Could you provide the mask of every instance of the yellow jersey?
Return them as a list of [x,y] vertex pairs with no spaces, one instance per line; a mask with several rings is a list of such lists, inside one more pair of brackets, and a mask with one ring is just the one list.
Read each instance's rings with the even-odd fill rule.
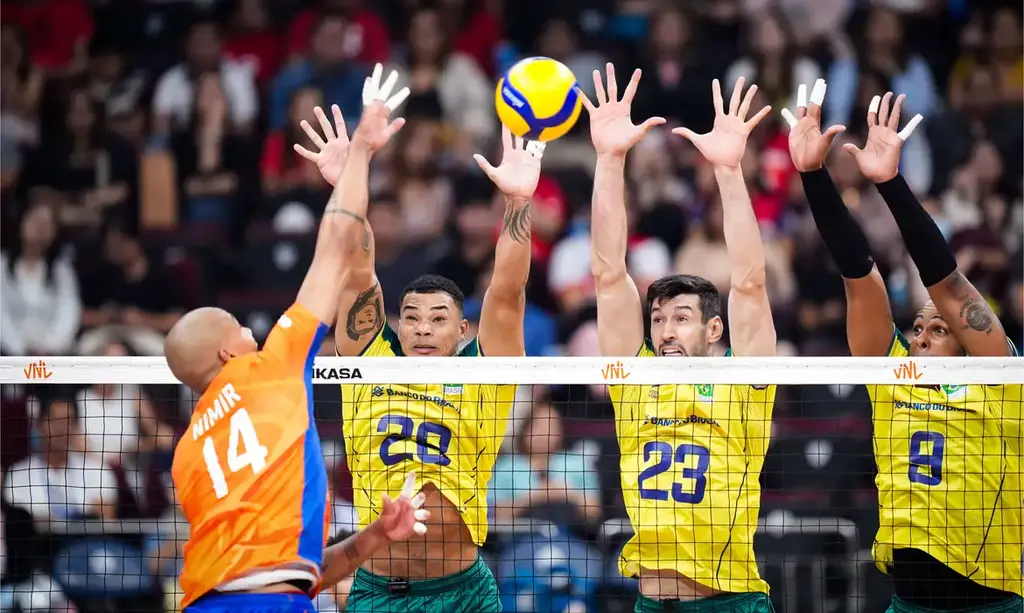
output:
[[[769,592],[769,585],[760,577],[753,550],[753,538],[757,525],[760,502],[759,478],[770,437],[776,386],[714,385],[613,385],[608,387],[615,410],[616,429],[621,455],[620,468],[624,502],[635,534],[620,554],[620,570],[624,576],[636,577],[642,569],[675,571],[707,587],[730,592]],[[638,357],[656,356],[648,341],[638,353]]]
[[[888,573],[894,549],[909,548],[921,550],[972,581],[994,589],[1024,594],[1022,582],[1022,528],[1021,421],[1022,385],[958,385],[953,382],[943,386],[867,385],[873,408],[874,443],[879,499],[880,526],[872,549],[877,568]],[[896,329],[888,356],[903,357],[909,356],[909,341]]]
[[[430,482],[458,509],[476,544],[483,545],[487,535],[487,487],[498,452],[503,440],[516,389],[515,385],[470,385],[437,383],[427,385],[357,384],[341,386],[343,430],[348,465],[353,479],[354,506],[358,511],[360,526],[365,527],[379,515],[382,493],[394,497],[399,495],[406,475],[411,470],[417,471],[418,487]],[[386,324],[361,355],[369,357],[403,355],[396,333]],[[475,339],[458,354],[462,356],[480,356],[478,343]]]

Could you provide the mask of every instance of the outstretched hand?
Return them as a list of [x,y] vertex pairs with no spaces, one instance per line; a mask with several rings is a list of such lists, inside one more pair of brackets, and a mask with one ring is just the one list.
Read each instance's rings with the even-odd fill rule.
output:
[[401,118],[390,121],[390,114],[404,102],[410,92],[409,87],[404,87],[392,96],[391,92],[398,80],[398,72],[393,70],[382,84],[383,66],[377,63],[371,76],[365,79],[362,94],[364,108],[362,116],[353,136],[353,143],[366,148],[370,153],[374,153],[384,146],[389,140],[406,122]]
[[893,96],[892,92],[888,92],[880,100],[879,96],[872,97],[867,114],[868,132],[867,140],[863,148],[859,148],[852,144],[847,144],[842,147],[854,157],[863,175],[875,183],[882,183],[895,178],[899,171],[899,157],[903,144],[924,118],[919,113],[911,119],[902,131],[898,131],[901,111],[905,96],[900,93],[890,111],[890,103]]
[[798,87],[796,116],[786,108],[781,111],[782,117],[790,127],[789,148],[794,165],[799,172],[808,172],[822,168],[834,139],[847,128],[840,125],[831,126],[822,134],[821,129],[821,108],[827,87],[824,79],[819,79],[814,83],[808,106],[807,86],[803,84]]
[[338,105],[332,105],[332,112],[334,119],[334,127],[320,106],[314,107],[314,113],[326,138],[321,138],[317,131],[305,120],[300,121],[300,126],[319,151],[315,152],[309,150],[297,143],[293,145],[294,150],[302,157],[316,164],[322,176],[331,186],[335,185],[340,178],[346,162],[350,143],[341,111]]
[[422,536],[428,531],[424,522],[430,518],[430,512],[420,508],[424,502],[426,496],[421,492],[414,494],[416,477],[415,472],[410,472],[405,481],[400,496],[393,500],[385,493],[382,499],[382,511],[376,522],[379,527],[389,541],[397,541],[404,540],[415,534]]
[[497,167],[492,166],[481,154],[474,154],[474,159],[487,176],[506,197],[531,199],[540,179],[541,160],[545,147],[544,143],[537,141],[526,141],[521,137],[513,137],[509,129],[502,125],[502,159]]
[[613,64],[608,63],[606,67],[607,79],[607,94],[599,71],[595,70],[593,73],[597,102],[595,106],[580,89],[576,90],[590,116],[590,126],[592,141],[598,154],[611,154],[624,155],[654,127],[666,123],[663,117],[652,117],[635,126],[630,118],[631,104],[635,96],[642,73],[640,69],[635,70],[621,99],[618,98],[617,84]]
[[746,120],[757,89],[757,85],[752,85],[743,97],[745,79],[741,77],[737,81],[733,91],[728,112],[725,111],[720,83],[716,78],[712,84],[714,105],[716,116],[713,129],[705,134],[698,134],[686,128],[674,128],[671,133],[686,137],[712,165],[731,168],[739,167],[745,153],[747,139],[750,133],[771,110],[771,106],[766,106],[756,113],[750,120]]

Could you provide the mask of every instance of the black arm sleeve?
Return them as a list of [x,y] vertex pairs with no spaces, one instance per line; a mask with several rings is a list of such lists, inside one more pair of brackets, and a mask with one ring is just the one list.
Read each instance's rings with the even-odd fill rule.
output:
[[866,236],[847,208],[826,169],[821,169],[800,174],[804,189],[815,224],[830,254],[844,278],[855,279],[866,277],[872,270],[874,262]]
[[902,177],[898,174],[894,179],[875,185],[889,208],[896,222],[910,256],[919,271],[921,280],[925,287],[930,287],[944,280],[957,269],[955,257],[937,225],[915,196]]

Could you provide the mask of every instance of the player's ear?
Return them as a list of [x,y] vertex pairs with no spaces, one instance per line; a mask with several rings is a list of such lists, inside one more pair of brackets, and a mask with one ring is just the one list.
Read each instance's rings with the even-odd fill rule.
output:
[[230,349],[226,347],[222,347],[219,351],[218,355],[221,361],[226,363],[227,362],[234,357],[236,357],[234,353]]
[[460,334],[459,338],[460,342],[464,340],[468,332],[469,328],[469,321],[463,318],[460,324]]
[[706,335],[706,339],[709,344],[715,344],[720,340],[724,332],[724,325],[720,316],[715,316],[710,319],[705,327]]

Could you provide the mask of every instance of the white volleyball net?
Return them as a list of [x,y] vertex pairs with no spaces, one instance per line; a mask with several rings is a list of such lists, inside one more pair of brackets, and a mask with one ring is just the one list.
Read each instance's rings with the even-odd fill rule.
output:
[[[975,577],[1003,574],[1004,590],[1019,589],[1023,548],[1020,537],[1021,478],[1021,400],[1024,360],[1008,359],[700,358],[696,359],[503,358],[318,358],[312,368],[315,416],[333,495],[331,537],[341,538],[357,530],[371,470],[459,470],[466,454],[477,453],[476,472],[495,465],[473,494],[486,498],[488,532],[480,557],[493,574],[505,611],[614,613],[634,610],[639,584],[629,571],[637,566],[685,569],[702,585],[725,591],[755,591],[766,581],[776,612],[878,612],[889,606],[890,580],[877,569],[870,549],[880,527],[879,490],[898,493],[882,503],[899,506],[900,488],[926,493],[913,500],[946,501],[946,506],[914,507],[912,521],[972,551]],[[177,439],[187,433],[196,397],[175,382],[162,358],[2,358],[3,563],[2,611],[180,611],[179,575],[188,526],[175,502],[169,471]],[[365,598],[370,584],[355,578],[317,596],[318,611],[344,611],[349,598]],[[494,397],[474,386],[516,385],[507,423],[498,423]],[[365,386],[366,394],[345,397],[368,406],[343,407],[341,384]],[[489,431],[505,433],[499,454],[473,438]],[[476,598],[480,588],[464,584],[448,596],[462,600]],[[754,560],[744,562],[742,541],[745,528],[753,535]],[[639,549],[626,546],[638,525],[645,536]],[[888,481],[875,475],[883,465],[902,472]],[[417,581],[392,597],[416,599]],[[607,385],[623,385],[617,411]],[[1001,469],[996,503],[988,484]],[[427,530],[428,549],[441,534]]]

